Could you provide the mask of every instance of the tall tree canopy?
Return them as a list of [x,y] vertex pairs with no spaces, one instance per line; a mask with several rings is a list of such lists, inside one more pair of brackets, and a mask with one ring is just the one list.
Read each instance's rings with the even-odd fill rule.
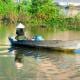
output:
[[53,3],[53,0],[31,0],[32,4],[31,3],[31,8],[30,12],[35,16],[42,18],[48,18],[57,17],[59,14],[59,10],[57,6]]

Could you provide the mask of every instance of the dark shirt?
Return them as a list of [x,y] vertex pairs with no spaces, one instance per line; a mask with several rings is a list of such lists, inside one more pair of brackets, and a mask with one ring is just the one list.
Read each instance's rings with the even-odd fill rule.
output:
[[19,35],[24,35],[24,33],[23,29],[18,29],[17,31],[16,29],[16,34]]

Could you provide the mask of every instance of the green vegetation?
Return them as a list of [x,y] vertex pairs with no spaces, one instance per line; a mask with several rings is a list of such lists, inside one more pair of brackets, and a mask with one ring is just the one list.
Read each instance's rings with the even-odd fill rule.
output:
[[23,2],[18,3],[12,2],[15,0],[0,0],[0,21],[4,22],[13,23],[21,22],[25,24],[27,24],[28,28],[29,26],[32,27],[47,27],[51,28],[50,27],[54,29],[55,30],[63,30],[61,31],[68,30],[80,30],[80,24],[79,26],[80,18],[79,20],[80,15],[77,15],[77,16],[73,18],[71,17],[72,18],[67,18],[63,16],[65,14],[60,14],[59,7],[54,4],[53,1],[54,0],[23,0]]
[[4,21],[8,21],[8,22],[16,20],[15,17],[16,19],[17,13],[16,15],[16,10],[13,2],[11,1],[13,0],[0,0],[0,19]]

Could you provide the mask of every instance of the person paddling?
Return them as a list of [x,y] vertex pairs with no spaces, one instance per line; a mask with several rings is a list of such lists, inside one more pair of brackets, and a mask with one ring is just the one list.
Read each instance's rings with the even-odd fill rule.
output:
[[19,23],[16,28],[16,35],[15,39],[18,40],[26,40],[26,37],[24,31],[25,26],[21,23]]

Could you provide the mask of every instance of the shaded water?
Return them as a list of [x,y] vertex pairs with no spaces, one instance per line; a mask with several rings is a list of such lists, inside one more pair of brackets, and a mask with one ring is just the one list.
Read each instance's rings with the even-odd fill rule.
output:
[[[18,48],[12,49],[14,48],[7,48],[9,47],[6,48],[2,50],[0,50],[0,80],[80,80],[80,56],[79,54],[67,53],[58,52],[45,50],[35,49],[36,50],[25,48]],[[2,52],[3,50],[3,54]]]
[[[2,25],[0,27],[0,80],[80,80],[80,54],[73,53],[61,52],[45,50],[36,49],[34,50],[35,49],[23,48],[11,48],[11,46],[9,46],[10,42],[9,44],[8,37],[14,35],[15,35],[15,29],[14,25],[10,25],[9,27],[5,25]],[[35,32],[40,34],[40,32],[41,32],[42,35],[47,39],[60,39],[64,40],[71,39],[69,40],[76,39],[80,39],[79,36],[80,32],[62,32],[54,34],[55,33],[50,32],[50,33],[45,30],[42,32],[41,31],[39,32]],[[27,28],[26,31],[27,36],[31,35],[32,36],[34,32],[30,32]],[[47,34],[45,35],[45,32],[47,32]],[[2,27],[4,26],[4,28]],[[44,32],[44,34],[42,33]],[[47,35],[49,36],[45,36]]]

